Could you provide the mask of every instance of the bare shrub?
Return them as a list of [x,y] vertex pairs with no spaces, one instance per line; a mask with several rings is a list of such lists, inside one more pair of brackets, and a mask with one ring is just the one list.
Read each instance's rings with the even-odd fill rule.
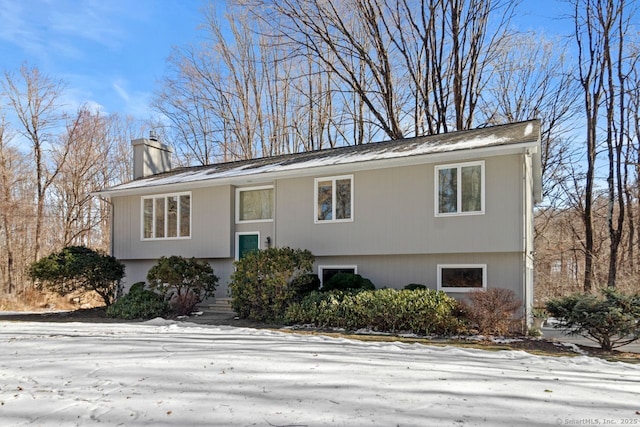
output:
[[201,302],[200,297],[190,290],[185,293],[179,294],[176,293],[172,296],[169,303],[172,311],[179,315],[188,315],[195,311],[196,306]]
[[514,292],[510,290],[502,288],[492,288],[485,291],[475,291],[470,294],[468,303],[465,311],[470,321],[478,330],[480,334],[487,335],[508,335],[516,311],[520,309],[522,302],[518,300]]

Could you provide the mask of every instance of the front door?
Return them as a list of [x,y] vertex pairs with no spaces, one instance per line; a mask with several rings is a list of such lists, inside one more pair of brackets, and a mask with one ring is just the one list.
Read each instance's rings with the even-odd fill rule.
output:
[[260,249],[260,236],[258,232],[241,232],[236,234],[236,259],[240,259],[244,257],[247,253]]

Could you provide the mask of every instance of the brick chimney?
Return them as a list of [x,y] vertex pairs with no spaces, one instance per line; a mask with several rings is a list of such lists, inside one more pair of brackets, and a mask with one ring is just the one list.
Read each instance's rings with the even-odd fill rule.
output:
[[172,151],[170,147],[159,142],[156,133],[151,131],[149,138],[141,138],[132,141],[133,151],[133,178],[137,179],[164,172],[171,171],[171,157]]

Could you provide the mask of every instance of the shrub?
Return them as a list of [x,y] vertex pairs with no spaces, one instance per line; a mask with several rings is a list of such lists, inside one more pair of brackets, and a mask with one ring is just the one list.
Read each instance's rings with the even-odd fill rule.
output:
[[133,285],[127,294],[120,298],[113,304],[107,308],[106,315],[110,317],[130,320],[133,319],[147,319],[164,316],[169,310],[169,307],[163,296],[156,293],[150,290],[145,289],[144,282],[138,282]]
[[180,256],[172,256],[168,257],[161,257],[155,265],[148,271],[147,278],[151,289],[162,295],[170,304],[173,311],[179,315],[185,315],[191,313],[196,305],[213,294],[217,286],[218,279],[209,263],[192,258],[188,259]]
[[312,278],[302,278],[312,272],[314,257],[308,250],[293,249],[286,247],[250,252],[241,259],[235,262],[235,271],[232,276],[229,286],[232,307],[239,317],[259,321],[280,321],[284,316],[286,308],[302,293],[304,289],[311,288],[315,282]]
[[326,292],[329,291],[339,290],[343,291],[351,289],[373,290],[376,288],[371,281],[358,274],[348,273],[338,273],[332,277],[322,286],[322,290]]
[[302,274],[298,276],[291,281],[291,285],[296,294],[296,300],[299,300],[306,295],[312,292],[319,290],[321,284],[318,275],[310,273],[308,274]]
[[547,303],[547,311],[554,317],[558,318],[561,323],[555,327],[566,329],[571,334],[582,335],[591,340],[598,343],[602,349],[610,351],[614,348],[630,343],[640,338],[640,294],[627,295],[613,289],[607,288],[601,291],[602,296],[576,294],[552,300]]
[[408,290],[427,289],[426,285],[413,283],[411,284],[405,285],[404,289],[407,290]]
[[311,324],[321,327],[339,327],[349,329],[369,328],[376,331],[385,332],[407,331],[422,334],[440,334],[459,333],[463,328],[463,324],[455,315],[457,302],[443,292],[426,289],[409,290],[381,289],[370,291],[350,291],[314,292],[308,295],[299,303],[291,305],[288,309],[286,318],[289,323]]
[[103,254],[83,246],[70,246],[57,253],[53,253],[31,264],[29,271],[29,275],[33,280],[41,282],[48,290],[64,295],[77,291],[85,292],[94,291],[99,295],[107,306],[113,303],[119,280],[124,276],[124,265],[111,256]]
[[514,292],[508,289],[500,288],[492,288],[485,291],[481,290],[471,292],[469,296],[469,302],[464,309],[470,321],[478,330],[480,334],[489,335],[507,335],[510,330],[510,326],[516,312],[520,308],[522,304],[517,298]]

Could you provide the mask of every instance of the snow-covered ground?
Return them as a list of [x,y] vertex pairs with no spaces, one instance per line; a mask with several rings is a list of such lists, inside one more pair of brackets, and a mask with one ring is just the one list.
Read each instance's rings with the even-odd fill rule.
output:
[[179,323],[159,319],[141,324],[113,324],[0,322],[0,426],[128,426],[132,425],[165,426],[432,426],[462,425],[467,426],[640,425],[640,365],[608,362],[584,356],[569,358],[540,357],[517,351],[499,352],[387,342],[368,342],[249,329]]

